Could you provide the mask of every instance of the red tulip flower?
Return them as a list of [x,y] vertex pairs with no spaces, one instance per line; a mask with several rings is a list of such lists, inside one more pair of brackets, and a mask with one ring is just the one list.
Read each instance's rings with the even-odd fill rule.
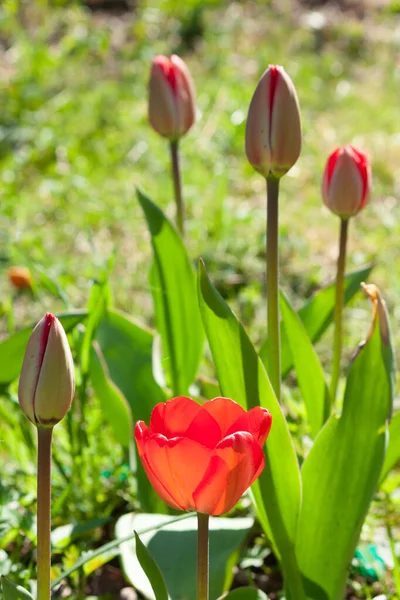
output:
[[149,87],[149,103],[148,110],[150,124],[156,132],[172,141],[179,139],[191,128],[195,120],[195,91],[194,84],[189,71],[183,60],[174,54],[171,58],[159,55],[154,58],[152,63]]
[[328,158],[323,178],[322,187],[322,193],[324,202],[329,209],[344,220],[356,214],[367,204],[369,198],[371,187],[371,171],[367,155],[348,143],[346,146],[337,148]]
[[256,407],[247,412],[238,404],[229,398],[216,398],[201,405],[187,397],[176,397],[164,403],[158,403],[152,411],[149,428],[142,420],[135,425],[135,436],[140,458],[151,483],[160,497],[173,508],[188,511],[192,510],[211,515],[219,515],[230,511],[263,470],[265,461],[262,449],[271,428],[271,414],[264,408]]

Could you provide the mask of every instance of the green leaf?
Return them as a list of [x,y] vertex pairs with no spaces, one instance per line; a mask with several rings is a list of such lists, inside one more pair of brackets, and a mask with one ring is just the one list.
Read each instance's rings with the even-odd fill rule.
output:
[[71,523],[58,527],[51,532],[51,543],[55,548],[60,549],[66,548],[73,541],[77,539],[99,527],[102,527],[111,520],[108,518],[96,518],[83,523]]
[[139,190],[138,198],[145,215],[151,235],[154,257],[154,263],[151,273],[151,283],[156,316],[157,328],[161,336],[163,356],[162,364],[166,371],[168,384],[176,395],[186,394],[196,375],[202,353],[204,337],[196,296],[196,280],[194,271],[188,257],[183,241],[171,223],[157,206]]
[[101,405],[103,414],[106,420],[111,424],[117,441],[124,447],[129,449],[133,439],[133,425],[132,412],[129,404],[117,385],[110,378],[107,365],[100,348],[101,347],[95,342],[91,349],[90,372],[90,376],[94,391]]
[[262,363],[242,326],[209,280],[202,262],[199,267],[198,287],[200,308],[206,334],[213,357],[219,381],[223,395],[231,398],[247,409],[259,405],[268,409],[272,415],[272,428],[265,447],[266,467],[262,474],[252,487],[258,514],[261,522],[281,557],[284,567],[290,571],[293,583],[295,579],[296,566],[293,562],[293,549],[300,506],[301,488],[300,475],[296,455],[287,425]]
[[[148,423],[153,408],[157,403],[165,400],[164,394],[154,379],[152,368],[152,356],[153,336],[150,331],[138,325],[126,315],[118,311],[108,310],[99,324],[96,333],[96,337],[107,365],[109,373],[111,379],[129,403],[132,413],[133,421],[142,420]],[[137,460],[137,474],[139,498],[143,509],[153,512],[167,512],[167,507],[159,498],[151,486],[139,460]]]
[[26,590],[20,586],[15,584],[6,577],[2,576],[1,579],[3,595],[5,600],[34,600],[33,596]]
[[[0,343],[0,386],[4,386],[8,385],[18,377],[20,373],[27,343],[34,326],[34,324],[10,336]],[[78,324],[84,321],[87,315],[86,311],[71,311],[57,315],[67,333],[73,329]]]
[[92,351],[92,342],[99,323],[109,305],[111,294],[108,282],[108,273],[101,282],[94,282],[92,286],[87,308],[88,314],[85,331],[82,342],[80,357],[80,363],[83,376],[88,373]]
[[315,437],[328,417],[330,408],[329,393],[323,370],[311,341],[299,316],[294,310],[285,294],[281,290],[280,299],[280,306],[283,324],[301,392],[306,408],[312,437]]
[[[334,314],[335,298],[335,282],[314,293],[311,299],[297,312],[305,328],[312,343],[317,342],[332,322]],[[373,268],[373,263],[345,275],[345,304],[348,304],[359,290],[362,282],[367,280]],[[286,333],[282,326],[281,333],[281,362],[282,376],[286,377],[293,366],[292,355]],[[259,355],[267,369],[267,339],[262,346]]]
[[236,589],[221,597],[220,600],[268,600],[268,596],[260,590],[255,588],[245,587],[241,587]]
[[[194,515],[171,523],[168,516],[153,514],[136,514],[132,513],[121,516],[116,525],[116,538],[124,536],[127,531],[149,529],[148,533],[140,534],[142,542],[156,562],[163,576],[171,600],[193,600],[196,596],[197,564],[197,519]],[[225,576],[225,568],[230,556],[243,542],[254,523],[253,518],[237,518],[233,519],[210,517],[210,598],[218,598],[224,590]],[[140,568],[134,540],[121,544],[121,555],[122,565],[126,576],[132,584],[145,598],[152,600],[156,597],[151,586]]]
[[142,542],[136,531],[135,530],[136,554],[137,558],[151,585],[156,600],[168,600],[168,594],[165,582],[162,574],[157,564],[146,547]]
[[400,460],[400,411],[394,415],[394,416],[389,426],[389,440],[384,463],[381,475],[380,483],[382,483],[389,473],[396,465]]
[[373,302],[374,311],[373,324],[367,341],[361,345],[349,371],[341,417],[333,414],[317,437],[313,446],[302,467],[303,495],[296,546],[296,551],[308,597],[323,600],[338,600],[344,597],[347,571],[355,550],[363,522],[378,482],[384,460],[387,432],[387,424],[393,401],[393,384],[394,364],[386,308],[375,286],[365,286]]

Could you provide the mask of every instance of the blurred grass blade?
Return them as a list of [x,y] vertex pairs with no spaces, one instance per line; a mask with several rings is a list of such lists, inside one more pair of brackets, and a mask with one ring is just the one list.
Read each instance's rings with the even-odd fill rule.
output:
[[107,365],[99,346],[96,342],[92,347],[91,351],[90,370],[89,372],[94,391],[101,405],[104,417],[111,425],[114,431],[115,439],[124,447],[129,449],[133,441],[133,425],[132,412],[129,404],[117,385],[110,378]]
[[303,497],[297,537],[296,552],[308,597],[323,600],[338,600],[344,597],[348,568],[353,556],[362,526],[379,479],[385,455],[388,419],[392,408],[394,363],[386,308],[377,288],[371,285],[365,288],[373,303],[373,322],[367,341],[360,346],[349,372],[341,417],[333,414],[318,436],[302,467]]
[[330,408],[329,392],[321,364],[305,328],[299,316],[294,310],[285,294],[281,290],[280,297],[280,305],[283,325],[285,331],[301,393],[305,404],[312,437],[315,437],[328,417]]
[[396,465],[400,460],[400,411],[394,415],[394,416],[389,426],[389,440],[384,463],[381,475],[380,483],[382,483],[389,473]]
[[[230,397],[247,409],[259,405],[268,409],[272,415],[272,428],[265,447],[266,467],[260,477],[252,487],[257,510],[261,523],[271,539],[275,549],[280,555],[287,585],[297,586],[298,580],[293,548],[297,527],[297,521],[300,507],[301,485],[299,469],[295,452],[287,425],[264,368],[242,326],[209,280],[203,262],[199,267],[198,284],[199,302],[205,330],[214,361],[221,389],[223,395]],[[299,588],[294,587],[298,600],[302,598]]]
[[139,535],[135,532],[136,552],[137,558],[150,583],[154,593],[156,600],[168,600],[168,594],[165,582],[162,574],[157,564],[154,560],[149,551],[140,539]]
[[[333,320],[335,300],[335,282],[316,292],[306,304],[299,309],[298,314],[305,328],[312,343],[317,342],[326,330]],[[367,280],[373,268],[374,264],[370,264],[348,274],[345,277],[345,304],[349,303],[350,301],[360,289],[361,283]],[[286,333],[281,325],[281,362],[282,376],[285,378],[293,367],[292,355]],[[266,340],[262,346],[259,354],[261,359],[268,370],[267,363],[267,346],[268,340]]]
[[162,342],[163,367],[166,373],[167,382],[175,395],[186,395],[196,375],[202,353],[204,337],[196,295],[196,280],[194,271],[188,257],[183,241],[171,223],[156,205],[139,190],[138,198],[144,212],[151,235],[154,258],[154,264],[150,274],[157,326]]
[[4,600],[34,600],[33,596],[26,590],[20,586],[14,583],[6,577],[2,576],[1,578],[3,597],[4,595]]
[[[21,369],[26,346],[34,325],[32,325],[10,336],[0,343],[0,386],[7,386],[19,376]],[[87,316],[87,311],[75,310],[56,315],[61,322],[66,332],[70,332],[76,325],[83,322]]]
[[[130,405],[133,421],[142,420],[148,422],[154,405],[165,400],[164,394],[154,379],[152,368],[152,354],[153,336],[150,331],[137,324],[126,315],[116,310],[109,310],[104,315],[97,328],[96,337],[107,365],[110,377]],[[164,513],[168,510],[166,506],[159,498],[151,486],[139,460],[137,460],[137,474],[139,499],[144,510]]]

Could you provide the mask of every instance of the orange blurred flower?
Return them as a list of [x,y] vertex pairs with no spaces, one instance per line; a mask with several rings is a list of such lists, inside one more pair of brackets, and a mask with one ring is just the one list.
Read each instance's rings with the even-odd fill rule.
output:
[[32,285],[32,280],[30,271],[27,267],[17,266],[11,266],[8,270],[8,276],[9,280],[15,289],[19,290],[26,289],[31,289]]

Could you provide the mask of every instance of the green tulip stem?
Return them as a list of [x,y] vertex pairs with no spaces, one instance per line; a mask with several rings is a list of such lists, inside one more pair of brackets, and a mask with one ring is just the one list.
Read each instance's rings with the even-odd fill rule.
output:
[[339,253],[337,265],[336,286],[336,295],[334,315],[334,329],[333,356],[332,371],[330,389],[331,403],[334,404],[336,397],[338,384],[340,377],[340,372],[342,348],[342,321],[344,298],[344,283],[346,256],[346,252],[348,233],[348,226],[349,220],[341,219],[340,230]]
[[198,554],[197,563],[198,567],[197,580],[197,600],[209,600],[209,515],[201,513],[197,513],[198,521]]
[[51,453],[53,428],[38,427],[38,463],[37,486],[37,600],[50,600],[50,575],[51,553],[50,535],[51,531]]
[[182,190],[180,168],[179,154],[178,141],[170,141],[171,160],[172,170],[172,175],[174,187],[175,200],[176,206],[176,221],[177,227],[182,236],[184,235],[184,207],[182,195]]
[[280,340],[279,305],[279,230],[278,217],[279,179],[271,178],[267,178],[267,221],[266,258],[267,306],[268,344],[268,373],[272,386],[279,402],[281,395]]

